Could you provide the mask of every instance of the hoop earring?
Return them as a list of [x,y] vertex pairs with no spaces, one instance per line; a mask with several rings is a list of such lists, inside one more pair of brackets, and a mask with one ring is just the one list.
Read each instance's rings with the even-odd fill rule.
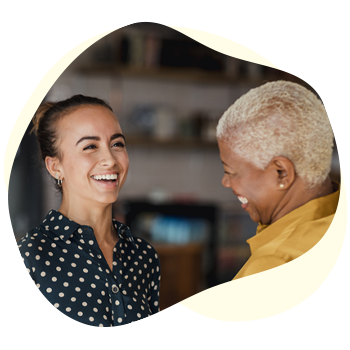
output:
[[62,179],[59,179],[59,177],[58,173],[56,173],[56,177],[58,186],[61,187],[62,187]]

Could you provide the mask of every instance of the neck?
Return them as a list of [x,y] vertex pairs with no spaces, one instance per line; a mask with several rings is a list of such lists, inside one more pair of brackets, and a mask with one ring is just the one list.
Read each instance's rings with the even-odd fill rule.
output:
[[310,190],[304,182],[299,177],[298,176],[291,186],[284,192],[282,192],[282,198],[275,211],[272,217],[271,224],[289,213],[294,210],[302,206],[310,201],[330,194],[334,192],[333,187],[331,181],[328,176],[324,183],[317,187]]
[[63,196],[59,211],[60,212],[71,220],[75,221],[81,225],[86,225],[91,226],[93,230],[96,238],[98,242],[104,241],[105,242],[115,242],[117,239],[117,234],[113,226],[112,221],[112,204],[97,206],[95,205],[93,206],[87,203],[73,203],[69,201]]

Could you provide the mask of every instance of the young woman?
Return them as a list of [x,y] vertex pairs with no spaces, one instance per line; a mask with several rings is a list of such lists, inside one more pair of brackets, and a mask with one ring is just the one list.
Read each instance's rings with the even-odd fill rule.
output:
[[124,136],[118,121],[110,106],[100,99],[81,95],[76,95],[68,99],[55,103],[45,103],[40,106],[33,120],[34,128],[39,144],[42,158],[49,173],[55,179],[57,188],[62,194],[62,201],[59,210],[50,210],[40,225],[30,231],[18,243],[21,254],[28,271],[39,289],[50,302],[63,313],[80,322],[95,326],[116,326],[132,322],[151,315],[159,311],[160,265],[156,250],[143,240],[132,236],[127,226],[112,219],[112,204],[116,201],[127,176],[129,165]]

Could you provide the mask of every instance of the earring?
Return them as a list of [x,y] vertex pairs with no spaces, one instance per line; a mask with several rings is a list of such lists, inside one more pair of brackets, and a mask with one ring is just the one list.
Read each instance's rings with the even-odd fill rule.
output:
[[59,179],[59,177],[58,173],[55,174],[57,181],[57,183],[59,187],[62,187],[62,179]]
[[281,188],[285,187],[283,186],[285,185],[281,183],[279,186]]

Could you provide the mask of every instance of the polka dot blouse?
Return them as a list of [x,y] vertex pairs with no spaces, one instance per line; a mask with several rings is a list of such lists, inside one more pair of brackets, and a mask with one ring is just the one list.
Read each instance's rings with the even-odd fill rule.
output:
[[96,326],[115,326],[129,323],[151,315],[159,311],[160,262],[156,252],[145,240],[132,237],[129,228],[125,225],[113,220],[113,224],[119,235],[119,239],[113,251],[113,270],[111,270],[98,246],[93,230],[90,226],[84,226],[70,220],[57,211],[51,210],[39,227],[28,232],[18,243],[21,254],[28,271],[39,289],[48,300],[58,309],[69,317],[86,324]]

